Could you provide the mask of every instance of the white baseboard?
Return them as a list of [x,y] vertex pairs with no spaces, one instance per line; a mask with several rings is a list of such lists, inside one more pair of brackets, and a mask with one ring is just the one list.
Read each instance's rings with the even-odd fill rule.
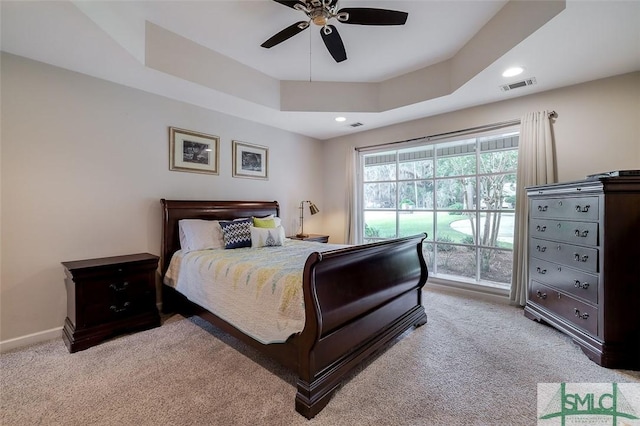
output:
[[[4,353],[11,350],[46,341],[62,337],[62,333],[63,327],[59,327],[39,332],[15,338],[2,341],[0,341],[0,353]],[[160,314],[162,311],[162,303],[158,302],[156,305]]]
[[15,349],[57,338],[61,338],[63,326],[52,329],[2,341],[0,341],[0,354]]

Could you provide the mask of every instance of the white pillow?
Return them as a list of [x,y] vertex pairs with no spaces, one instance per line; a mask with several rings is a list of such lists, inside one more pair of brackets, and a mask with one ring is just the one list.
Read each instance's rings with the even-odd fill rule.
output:
[[222,231],[218,222],[214,220],[190,219],[183,219],[179,221],[179,234],[181,249],[186,252],[195,250],[216,249],[224,248],[224,243]]
[[285,232],[283,227],[279,226],[275,228],[258,228],[253,226],[250,228],[251,232],[251,247],[254,248],[261,247],[282,246],[285,239]]

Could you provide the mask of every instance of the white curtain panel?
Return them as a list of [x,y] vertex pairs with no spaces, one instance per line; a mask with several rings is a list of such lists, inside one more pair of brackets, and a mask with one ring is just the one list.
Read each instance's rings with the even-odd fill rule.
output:
[[345,244],[355,244],[362,241],[359,238],[358,214],[357,191],[357,187],[358,183],[356,179],[357,173],[356,171],[358,162],[358,150],[348,149],[346,157],[346,180],[347,184],[346,193],[346,199],[347,223],[345,229]]
[[521,119],[521,127],[519,145],[517,176],[517,198],[515,212],[514,241],[512,280],[510,295],[510,303],[522,306],[526,305],[528,274],[528,202],[526,192],[526,187],[556,182],[556,176],[555,157],[549,112],[545,111],[528,113]]

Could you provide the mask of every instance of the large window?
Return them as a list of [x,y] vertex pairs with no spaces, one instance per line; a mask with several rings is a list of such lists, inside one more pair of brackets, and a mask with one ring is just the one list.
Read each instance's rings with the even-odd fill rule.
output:
[[376,151],[360,152],[361,181],[360,186],[362,235],[365,242],[412,235],[426,231],[428,237],[423,249],[431,275],[456,280],[508,288],[511,280],[518,133],[510,133],[473,138]]

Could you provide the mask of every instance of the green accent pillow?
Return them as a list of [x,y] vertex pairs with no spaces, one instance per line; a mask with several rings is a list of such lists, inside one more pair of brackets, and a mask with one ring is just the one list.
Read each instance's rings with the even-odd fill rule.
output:
[[275,220],[272,218],[259,218],[253,217],[253,226],[257,228],[276,228]]

